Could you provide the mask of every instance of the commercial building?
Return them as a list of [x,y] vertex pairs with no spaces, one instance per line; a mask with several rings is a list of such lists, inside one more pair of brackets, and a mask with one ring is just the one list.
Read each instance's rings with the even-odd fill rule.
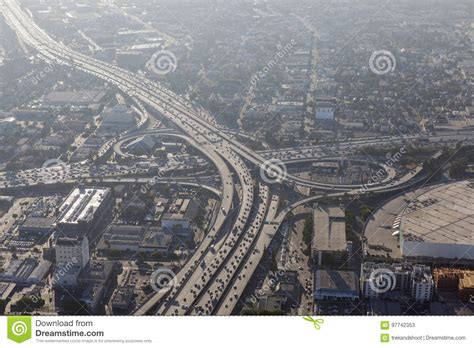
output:
[[25,259],[15,259],[11,260],[7,267],[5,269],[0,275],[0,281],[8,282],[21,283],[27,282],[26,280],[36,267],[38,263],[36,259],[30,258]]
[[59,215],[55,223],[60,235],[75,237],[90,234],[97,222],[99,217],[105,213],[111,202],[111,190],[108,188],[86,188],[81,186],[74,188],[59,208]]
[[70,237],[62,237],[57,240],[55,245],[56,265],[55,271],[53,275],[53,285],[67,288],[78,286],[78,278],[80,273],[89,262],[90,256],[88,240],[86,236],[72,238]]
[[300,300],[300,285],[298,279],[297,271],[279,271],[271,276],[268,282],[270,286],[261,289],[258,298],[257,308],[260,310],[275,311],[282,311],[287,312],[294,308],[296,308]]
[[151,135],[145,135],[143,136],[138,138],[129,143],[126,147],[128,151],[138,155],[149,155],[157,143]]
[[106,109],[102,115],[102,122],[99,127],[98,134],[103,135],[115,135],[132,127],[136,124],[134,112],[130,109],[125,106],[117,105],[112,108]]
[[90,256],[88,239],[85,236],[72,238],[70,237],[60,237],[56,242],[55,248],[56,256],[56,262],[58,266],[66,264],[72,262],[82,268],[86,266],[89,261]]
[[113,279],[113,274],[114,262],[108,261],[91,261],[81,273],[79,279],[79,285],[82,290],[82,294],[79,299],[84,302],[87,306],[88,311],[91,313],[96,313],[98,312],[104,296],[108,291]]
[[26,235],[30,236],[33,235],[41,237],[42,236],[46,236],[50,234],[53,230],[53,226],[56,218],[50,217],[42,217],[30,216],[26,218],[26,219],[19,228],[19,233],[22,235]]
[[350,300],[355,301],[359,299],[359,284],[357,274],[352,271],[319,270],[316,270],[314,278],[314,298],[317,300],[329,300],[333,301],[342,300]]
[[317,121],[324,120],[322,121],[334,120],[334,114],[335,110],[334,105],[333,105],[329,103],[320,103],[316,108],[316,112],[315,117]]
[[114,314],[122,314],[128,312],[128,310],[134,307],[135,303],[134,290],[134,286],[128,285],[124,286],[119,286],[114,292],[112,296],[111,302],[112,310]]
[[98,251],[102,253],[107,253],[113,250],[118,250],[124,252],[143,252],[158,253],[164,255],[169,254],[174,238],[173,232],[159,227],[150,227],[130,225],[111,225],[104,233],[97,247]]
[[406,207],[402,214],[399,228],[400,244],[403,257],[423,259],[450,259],[463,260],[467,262],[474,260],[474,238],[472,226],[474,226],[474,183],[470,181],[463,181],[437,187],[419,196]]
[[139,250],[141,244],[144,237],[145,231],[145,226],[127,225],[115,225],[115,224],[108,227],[104,233],[97,247],[100,252],[106,252],[111,250],[128,251],[135,252]]
[[333,161],[335,162],[316,162],[312,163],[312,171],[317,174],[326,175],[333,175],[337,174],[340,168],[340,163]]
[[320,205],[315,205],[313,212],[313,234],[311,250],[312,259],[319,265],[326,263],[340,264],[346,259],[347,253],[347,244],[345,226],[345,211],[338,206]]
[[171,246],[173,242],[175,237],[171,231],[162,228],[150,227],[146,232],[143,240],[140,246],[140,251],[146,252],[164,255],[170,254],[171,250]]
[[162,215],[161,224],[163,230],[168,230],[181,237],[186,238],[190,237],[192,234],[191,224],[197,212],[197,206],[193,200],[187,199],[176,199],[170,206],[167,212]]
[[44,98],[44,104],[52,106],[87,106],[101,103],[105,97],[106,93],[102,91],[88,90],[81,90],[77,91],[54,91],[47,94]]
[[4,282],[13,283],[20,285],[26,285],[37,284],[41,282],[45,278],[49,271],[51,267],[51,262],[44,260],[39,260],[35,258],[31,257],[30,258],[20,259],[11,260],[6,268],[0,275],[0,282]]
[[328,122],[329,121],[334,121],[335,115],[335,105],[336,100],[329,98],[320,98],[316,100],[315,117],[316,121]]

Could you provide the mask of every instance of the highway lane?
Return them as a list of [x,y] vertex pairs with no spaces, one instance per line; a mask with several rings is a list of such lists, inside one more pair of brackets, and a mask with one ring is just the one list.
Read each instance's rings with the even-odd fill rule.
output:
[[277,158],[283,160],[294,160],[306,157],[316,157],[316,154],[321,153],[326,149],[334,150],[339,149],[338,151],[359,149],[365,146],[379,147],[396,146],[400,146],[412,144],[416,141],[423,141],[418,145],[423,147],[444,142],[454,144],[460,141],[473,142],[474,130],[457,131],[439,132],[435,135],[428,135],[424,133],[416,134],[410,134],[402,136],[381,136],[376,138],[370,137],[354,140],[341,141],[337,143],[322,144],[311,146],[303,146],[296,148],[285,148],[257,151],[261,155],[268,159],[273,158]]
[[267,247],[269,246],[279,227],[274,221],[280,201],[280,196],[273,194],[264,222],[264,226],[260,230],[251,248],[252,252],[247,253],[243,261],[239,263],[238,267],[229,284],[220,298],[214,306],[213,314],[220,315],[231,315],[240,298],[261,260]]
[[[225,264],[223,261],[221,267],[211,264],[210,267],[219,267],[217,272],[215,272],[214,278],[210,285],[202,284],[194,284],[195,291],[199,290],[200,296],[195,296],[192,305],[184,314],[189,314],[208,315],[213,313],[217,304],[219,303],[221,298],[228,289],[231,281],[239,266],[247,256],[253,253],[254,242],[264,224],[264,221],[270,193],[269,187],[260,183],[258,195],[256,197],[257,202],[254,204],[259,207],[255,212],[253,217],[246,229],[246,231],[238,241],[239,247],[234,249],[226,255],[226,250],[225,248],[218,251],[220,257],[227,257]],[[260,204],[262,200],[266,204]]]

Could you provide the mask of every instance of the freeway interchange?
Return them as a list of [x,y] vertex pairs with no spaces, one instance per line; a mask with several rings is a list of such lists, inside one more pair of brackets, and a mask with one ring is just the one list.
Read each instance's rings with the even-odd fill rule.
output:
[[[134,315],[153,313],[161,315],[190,315],[231,314],[246,285],[263,255],[264,250],[290,211],[300,205],[316,201],[322,197],[338,197],[363,193],[396,191],[410,186],[421,171],[421,167],[400,178],[390,177],[390,183],[383,180],[370,184],[363,188],[359,185],[318,183],[287,173],[275,183],[269,183],[253,175],[255,167],[270,175],[274,174],[268,160],[278,158],[285,162],[314,160],[325,147],[321,145],[296,149],[268,150],[260,152],[253,151],[235,139],[232,135],[207,120],[207,113],[195,108],[191,102],[154,82],[121,68],[74,51],[52,38],[34,23],[33,19],[13,0],[2,0],[0,4],[0,9],[8,24],[17,34],[19,39],[36,50],[42,58],[51,64],[66,66],[87,73],[105,81],[133,99],[144,116],[135,133],[127,132],[119,135],[102,146],[99,158],[111,150],[123,156],[120,145],[128,139],[142,135],[164,132],[144,129],[149,116],[146,110],[151,109],[173,124],[179,132],[172,130],[165,134],[178,137],[197,149],[218,169],[221,186],[220,190],[198,183],[186,183],[197,185],[218,194],[221,199],[219,213],[208,233],[176,277],[176,283],[166,291],[154,293],[143,305],[135,309]],[[122,176],[146,175],[147,171],[116,165],[101,165],[89,161],[64,165],[62,171],[52,168],[44,168],[14,173],[0,173],[0,187],[27,186],[99,178],[113,182]],[[295,202],[278,211],[281,199],[274,188],[274,184],[280,185],[309,187],[326,193]],[[425,136],[415,135],[408,138],[398,137],[358,140],[337,144],[338,149],[348,150],[352,148],[389,142],[400,145]],[[457,134],[448,138],[462,141],[465,136]],[[185,180],[173,179],[186,185]],[[384,166],[385,171],[390,172],[390,167]],[[147,182],[137,180],[129,179],[134,182]],[[437,141],[433,137],[428,141]]]

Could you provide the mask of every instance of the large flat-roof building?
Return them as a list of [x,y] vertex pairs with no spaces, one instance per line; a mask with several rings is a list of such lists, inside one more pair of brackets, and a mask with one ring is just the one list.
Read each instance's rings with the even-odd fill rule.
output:
[[77,187],[71,192],[59,208],[59,214],[56,223],[59,235],[62,236],[75,237],[89,234],[100,216],[104,213],[111,200],[111,190],[108,188],[93,188]]
[[112,108],[107,109],[103,112],[102,117],[102,122],[99,127],[97,133],[101,135],[114,135],[128,129],[136,124],[135,117],[133,110],[121,105],[117,105]]
[[54,91],[47,94],[44,98],[44,104],[52,106],[66,106],[70,105],[79,106],[87,106],[101,103],[106,95],[106,93],[102,91],[88,90],[80,90],[78,91]]
[[23,259],[14,259],[10,261],[10,262],[4,271],[0,273],[0,282],[17,283],[15,284],[23,285],[38,284],[45,278],[51,267],[51,262],[44,260],[31,257]]
[[345,211],[338,206],[320,205],[315,205],[313,213],[313,234],[311,250],[311,254],[314,261],[319,265],[329,262],[330,263],[340,263],[345,260],[347,252],[347,244],[345,226]]
[[314,298],[317,300],[352,300],[354,301],[359,299],[359,284],[357,274],[352,271],[319,270],[315,271],[314,285]]
[[463,181],[437,187],[422,194],[410,202],[403,212],[400,224],[400,247],[404,257],[448,259],[474,260],[474,209],[474,183],[470,181]]

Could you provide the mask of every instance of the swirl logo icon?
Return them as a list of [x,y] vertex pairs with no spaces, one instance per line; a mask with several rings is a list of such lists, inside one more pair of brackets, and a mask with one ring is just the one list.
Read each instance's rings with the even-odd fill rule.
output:
[[158,75],[165,75],[176,70],[177,66],[177,59],[175,55],[171,51],[167,50],[159,50],[153,54],[147,65],[149,69]]
[[263,181],[269,184],[273,184],[278,182],[282,182],[287,176],[287,169],[285,165],[281,160],[277,159],[271,159],[264,162],[260,169],[260,175]]
[[385,268],[381,268],[372,271],[369,278],[369,285],[372,291],[378,294],[382,294],[394,289],[396,284],[396,277],[394,273],[390,270]]
[[375,74],[379,75],[383,75],[394,71],[396,66],[396,60],[394,56],[390,51],[384,50],[379,50],[373,52],[369,59],[369,67],[371,71]]
[[21,343],[29,339],[31,339],[32,335],[31,322],[31,317],[27,316],[9,316],[7,319],[7,338],[18,343]]
[[150,284],[154,291],[159,292],[157,293],[165,292],[172,288],[176,285],[176,275],[171,269],[165,268],[159,268],[151,274],[150,280]]

